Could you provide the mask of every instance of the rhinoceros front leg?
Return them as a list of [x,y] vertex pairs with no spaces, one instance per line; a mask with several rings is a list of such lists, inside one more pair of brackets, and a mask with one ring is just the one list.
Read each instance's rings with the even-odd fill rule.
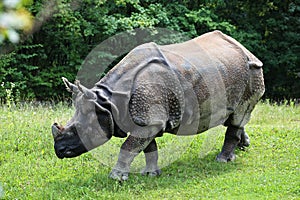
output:
[[130,166],[135,157],[149,145],[154,138],[153,137],[147,138],[143,138],[135,137],[130,135],[122,145],[121,148],[118,158],[118,161],[109,175],[112,178],[121,181],[127,180],[129,176],[130,168]]
[[158,160],[158,154],[157,145],[155,139],[153,139],[149,145],[144,150],[146,162],[146,166],[145,169],[143,169],[141,173],[142,175],[157,176],[161,174],[161,170],[159,169],[157,164]]
[[[245,139],[246,135],[245,136],[244,128],[241,128],[232,126],[228,126],[228,127],[225,134],[225,138],[221,153],[216,157],[217,161],[222,162],[224,162],[233,161],[235,158],[236,157],[234,153],[236,147],[240,144],[242,135],[243,135],[243,139]],[[247,135],[248,141],[249,139]]]
[[241,135],[241,139],[238,145],[238,147],[242,150],[243,150],[250,145],[250,139],[247,133],[243,130],[242,134]]

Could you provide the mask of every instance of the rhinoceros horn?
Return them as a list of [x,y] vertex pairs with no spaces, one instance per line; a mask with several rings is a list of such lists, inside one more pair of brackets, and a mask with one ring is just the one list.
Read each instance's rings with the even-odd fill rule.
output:
[[67,91],[72,92],[76,94],[79,92],[78,87],[75,85],[71,83],[66,79],[68,78],[62,77],[62,79],[66,87]]
[[58,124],[56,123],[55,122],[52,126],[52,133],[54,140],[61,134],[61,132],[58,127]]
[[79,80],[76,80],[75,83],[79,91],[83,93],[86,99],[96,100],[97,97],[95,93],[91,90],[87,88],[82,85],[81,85]]

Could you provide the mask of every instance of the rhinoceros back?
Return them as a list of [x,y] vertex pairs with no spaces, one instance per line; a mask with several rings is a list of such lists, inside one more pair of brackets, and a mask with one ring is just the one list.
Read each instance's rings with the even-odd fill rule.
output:
[[114,105],[113,116],[122,130],[127,131],[131,131],[135,124],[144,126],[154,123],[161,123],[161,129],[170,128],[170,133],[174,129],[177,134],[186,135],[195,134],[224,123],[235,110],[243,99],[249,82],[249,60],[251,59],[259,63],[251,53],[244,50],[239,43],[225,35],[217,31],[215,31],[183,43],[161,46],[154,43],[149,43],[139,46],[134,49],[109,72],[97,85],[104,86],[110,90],[112,94],[111,101]]

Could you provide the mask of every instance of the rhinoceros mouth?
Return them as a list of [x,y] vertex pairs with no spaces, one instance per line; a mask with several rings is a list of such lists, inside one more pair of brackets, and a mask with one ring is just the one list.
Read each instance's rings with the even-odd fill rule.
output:
[[58,158],[63,159],[65,157],[63,153],[57,151],[55,152]]
[[56,151],[56,153],[57,157],[61,159],[66,158],[72,158],[77,156],[81,154],[81,153],[79,154],[74,152],[70,150],[66,150],[64,151]]

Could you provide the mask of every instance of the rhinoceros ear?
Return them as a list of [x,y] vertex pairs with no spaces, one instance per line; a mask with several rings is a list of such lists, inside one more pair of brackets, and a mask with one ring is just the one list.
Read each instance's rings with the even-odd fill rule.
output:
[[97,97],[95,93],[91,90],[87,88],[82,85],[81,85],[79,80],[76,80],[75,83],[79,91],[83,93],[86,99],[95,100],[97,99]]
[[66,87],[67,91],[72,92],[76,94],[79,92],[78,87],[75,85],[71,83],[64,77],[62,77],[62,79]]

